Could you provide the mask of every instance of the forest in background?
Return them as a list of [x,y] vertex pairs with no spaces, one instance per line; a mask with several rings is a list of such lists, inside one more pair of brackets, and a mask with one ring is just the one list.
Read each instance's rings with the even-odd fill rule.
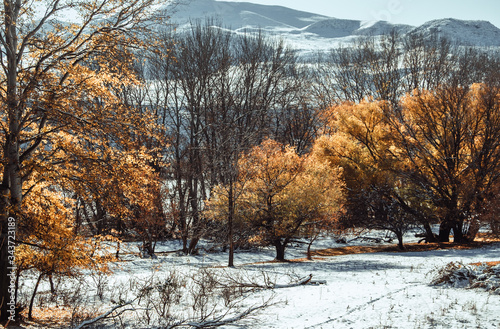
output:
[[[182,239],[184,254],[195,254],[200,239],[208,239],[229,252],[228,266],[233,266],[234,249],[265,245],[275,246],[277,260],[285,260],[285,247],[300,237],[311,245],[320,233],[358,227],[388,230],[394,234],[403,249],[403,235],[412,228],[421,227],[426,241],[465,243],[473,241],[479,229],[485,225],[498,235],[500,128],[500,58],[497,53],[455,45],[451,41],[417,35],[398,36],[395,32],[381,37],[361,39],[351,47],[340,47],[318,56],[317,63],[305,63],[283,42],[260,33],[232,34],[215,21],[193,22],[191,31],[177,32],[158,16],[159,23],[151,20],[152,0],[120,1],[105,0],[72,2],[52,1],[39,21],[32,6],[19,1],[6,1],[2,9],[1,54],[1,168],[0,202],[3,243],[0,258],[0,295],[3,301],[0,317],[7,321],[7,301],[18,288],[24,271],[37,271],[38,281],[77,275],[82,268],[106,272],[106,262],[114,258],[100,241],[141,240],[144,254],[152,257],[157,240]],[[82,21],[71,25],[52,19],[70,6],[80,6]],[[8,270],[15,255],[15,282]],[[15,240],[15,254],[9,246],[8,240]],[[432,230],[433,225],[440,225],[437,235]]]

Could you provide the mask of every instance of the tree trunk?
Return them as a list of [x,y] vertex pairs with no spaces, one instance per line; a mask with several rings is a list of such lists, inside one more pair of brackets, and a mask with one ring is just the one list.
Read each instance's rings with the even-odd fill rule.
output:
[[182,241],[182,245],[183,245],[182,249],[183,253],[187,254],[188,253],[187,242],[187,238],[188,240],[187,234],[183,233],[185,232],[183,228]]
[[307,253],[307,257],[306,255],[307,260],[312,260],[312,256],[311,251],[312,242],[310,242],[309,244],[308,242]]
[[187,245],[188,241],[188,226],[185,208],[184,199],[184,195],[181,190],[182,190],[182,186],[180,186],[179,189],[179,218],[181,230],[182,248],[182,250],[186,255],[188,251]]
[[[1,232],[0,237],[0,322],[5,323],[12,315],[19,316],[16,314],[9,314],[12,302],[11,293],[15,293],[11,287],[11,279],[12,271],[15,265],[13,261],[9,260],[9,256],[13,256],[15,246],[14,242],[17,232],[16,218],[18,218],[19,208],[22,201],[22,182],[19,171],[19,144],[15,141],[10,143],[10,139],[18,139],[13,137],[9,137],[4,148],[4,158],[6,155],[8,159],[8,163],[4,168],[3,177],[3,181],[0,188],[0,228]],[[14,219],[14,225],[10,227],[10,218]]]
[[395,232],[396,236],[398,240],[398,248],[401,250],[405,250],[405,248],[403,242],[403,233],[401,232]]
[[15,293],[14,300],[17,308],[17,304],[19,288],[20,277],[22,270],[21,268],[17,267],[16,270],[16,274],[15,289]]
[[450,241],[449,238],[452,226],[447,222],[442,222],[440,225],[439,230],[439,234],[438,238],[439,242],[448,242]]
[[36,282],[30,302],[29,307],[28,316],[28,320],[33,320],[32,314],[33,304],[34,306],[34,301],[37,291],[39,284],[43,276],[43,275],[41,272]]
[[430,225],[427,221],[424,225],[424,227],[426,234],[426,241],[427,243],[436,242],[438,241],[435,234],[434,234]]
[[8,255],[7,242],[8,237],[6,232],[4,233],[2,227],[2,233],[0,237],[1,248],[0,251],[0,295],[1,300],[0,301],[1,305],[0,312],[0,319],[3,324],[8,320],[9,315],[8,313],[8,306],[7,304],[10,299],[9,290],[9,282],[10,282],[8,266]]
[[19,108],[17,91],[18,63],[17,55],[18,55],[17,17],[21,8],[9,1],[4,2],[5,34],[6,58],[7,62],[6,79],[7,86],[6,101],[8,117],[8,130],[6,131],[2,162],[4,164],[3,177],[0,193],[0,212],[0,226],[1,230],[0,241],[0,321],[4,322],[9,319],[8,306],[7,304],[10,300],[9,285],[10,287],[9,252],[9,233],[15,237],[17,231],[16,227],[10,232],[8,226],[9,216],[16,218],[22,201],[22,179],[20,173],[20,159],[19,138],[21,118],[21,112]]
[[197,252],[197,248],[196,248],[198,243],[200,239],[198,236],[195,236],[191,238],[188,248],[188,254],[196,254]]
[[[470,222],[467,232],[466,230],[465,238],[467,242],[473,242],[475,239],[480,228],[480,222],[476,219],[475,219]],[[495,233],[494,230],[493,226],[491,226],[492,232]]]
[[228,200],[229,212],[228,220],[229,230],[228,236],[229,248],[229,253],[228,266],[230,267],[234,267],[234,253],[233,232],[233,220],[234,210],[233,189],[233,184],[232,177],[230,177],[229,188],[229,196]]
[[467,242],[462,230],[463,226],[463,222],[462,221],[458,221],[454,224],[453,229],[454,239],[454,243],[463,243]]
[[196,250],[197,243],[199,242],[201,233],[201,229],[200,216],[198,207],[199,189],[199,178],[191,176],[190,180],[189,190],[188,194],[191,211],[192,229],[192,237],[189,243],[188,250],[188,254],[195,254]]
[[53,281],[53,277],[51,273],[50,275],[49,273],[48,278],[50,286],[50,290],[52,295],[56,294],[56,289]]
[[99,199],[96,199],[96,216],[97,216],[95,221],[96,223],[97,234],[100,235],[102,234],[107,225],[106,224],[106,212],[101,205]]
[[121,245],[120,241],[117,241],[117,247],[115,257],[117,261],[119,258],[120,249]]
[[276,249],[276,258],[274,258],[278,261],[285,261],[285,252],[286,244],[281,242],[279,239],[276,239],[274,243],[274,245]]
[[4,182],[1,187],[0,204],[1,217],[0,220],[0,319],[2,323],[8,320],[7,307],[7,302],[10,298],[8,289],[9,291],[8,260],[8,209],[9,204],[8,191],[8,180],[7,180],[4,171]]
[[307,258],[308,260],[312,260],[312,256],[311,249],[312,245],[316,240],[320,234],[312,233],[312,237],[311,237],[307,247]]
[[179,175],[177,183],[179,203],[179,218],[181,230],[182,248],[183,251],[186,255],[188,252],[188,237],[189,233],[188,230],[187,215],[186,210],[185,197],[182,185],[182,180]]
[[[3,174],[3,179],[1,191],[1,197],[0,206],[2,210],[0,221],[1,232],[0,239],[1,246],[0,247],[0,300],[1,304],[0,309],[0,321],[5,321],[9,318],[7,302],[10,300],[9,287],[10,283],[9,270],[9,233],[8,226],[9,216],[17,217],[22,200],[22,180],[20,174],[19,151],[19,114],[17,108],[17,104],[13,104],[10,100],[8,103],[9,109],[9,133],[7,134],[6,143],[4,147],[4,158],[6,158],[6,163]],[[14,238],[18,230],[14,228],[13,234]]]

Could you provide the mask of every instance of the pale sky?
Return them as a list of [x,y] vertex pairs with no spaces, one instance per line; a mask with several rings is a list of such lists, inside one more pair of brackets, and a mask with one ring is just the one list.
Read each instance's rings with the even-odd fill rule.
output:
[[222,0],[226,1],[249,2],[268,5],[278,5],[309,12],[345,19],[351,19],[371,21],[374,20],[384,20],[394,23],[407,24],[417,26],[422,24],[427,21],[440,18],[453,18],[469,20],[484,20],[489,21],[500,29],[500,0],[249,0],[245,1],[235,0]]

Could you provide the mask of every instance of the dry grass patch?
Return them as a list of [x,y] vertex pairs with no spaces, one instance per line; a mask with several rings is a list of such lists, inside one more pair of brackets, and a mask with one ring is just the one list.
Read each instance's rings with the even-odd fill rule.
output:
[[[488,239],[481,240],[466,244],[455,244],[451,242],[447,243],[413,243],[405,244],[405,249],[403,250],[399,249],[397,245],[360,246],[348,246],[322,249],[311,251],[312,261],[316,260],[325,260],[325,257],[339,256],[353,254],[385,252],[421,252],[446,249],[459,249],[464,250],[480,248],[483,246],[498,242],[499,241]],[[251,263],[242,265],[251,265],[275,263],[280,263],[280,261],[274,260],[264,261]],[[305,258],[300,258],[287,260],[284,262],[306,262],[311,261],[304,257]]]
[[405,244],[405,250],[398,249],[397,245],[363,246],[349,246],[323,249],[314,251],[311,252],[312,256],[318,256],[322,257],[331,256],[338,256],[342,255],[366,253],[387,252],[419,252],[446,249],[464,249],[462,250],[479,248],[485,245],[497,242],[498,241],[486,240],[481,241],[476,241],[466,244],[442,243],[413,243]]
[[28,318],[27,309],[20,313],[23,319],[21,328],[39,328],[64,329],[68,328],[67,323],[77,323],[98,316],[103,313],[94,310],[86,310],[83,308],[78,308],[67,306],[55,306],[49,307],[33,308],[33,321],[25,320]]
[[469,265],[478,266],[487,265],[485,266],[492,267],[500,264],[500,261],[491,261],[489,262],[478,262],[469,264]]

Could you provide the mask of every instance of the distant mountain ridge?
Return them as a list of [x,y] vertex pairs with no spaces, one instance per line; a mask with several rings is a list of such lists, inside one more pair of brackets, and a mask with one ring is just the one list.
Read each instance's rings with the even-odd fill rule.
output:
[[435,33],[446,38],[468,46],[491,47],[500,47],[500,29],[487,21],[479,21],[461,20],[450,18],[428,21],[422,25],[411,30],[410,33],[420,33],[425,35],[429,35]]
[[255,4],[248,2],[233,2],[210,0],[189,0],[185,4],[181,3],[173,7],[174,11],[170,18],[174,21],[185,25],[189,20],[210,17],[222,19],[225,25],[230,27],[235,30],[247,27],[260,27],[264,28],[269,27],[283,27],[301,29],[315,22],[330,18],[326,16],[299,11],[285,7]]
[[369,22],[347,19],[342,19],[291,9],[286,7],[255,4],[248,2],[234,2],[210,0],[190,0],[187,4],[165,9],[171,13],[171,21],[179,25],[180,29],[188,27],[191,21],[210,17],[220,21],[223,26],[229,28],[236,33],[246,30],[259,28],[268,33],[280,35],[293,47],[304,53],[323,49],[328,49],[337,44],[348,43],[362,36],[370,35],[375,36],[385,34],[395,29],[401,34],[412,33],[419,33],[425,35],[437,34],[460,44],[469,46],[486,47],[500,47],[500,29],[486,21],[470,21],[448,18],[430,21],[417,27],[401,24],[394,24],[384,21],[375,21]]

